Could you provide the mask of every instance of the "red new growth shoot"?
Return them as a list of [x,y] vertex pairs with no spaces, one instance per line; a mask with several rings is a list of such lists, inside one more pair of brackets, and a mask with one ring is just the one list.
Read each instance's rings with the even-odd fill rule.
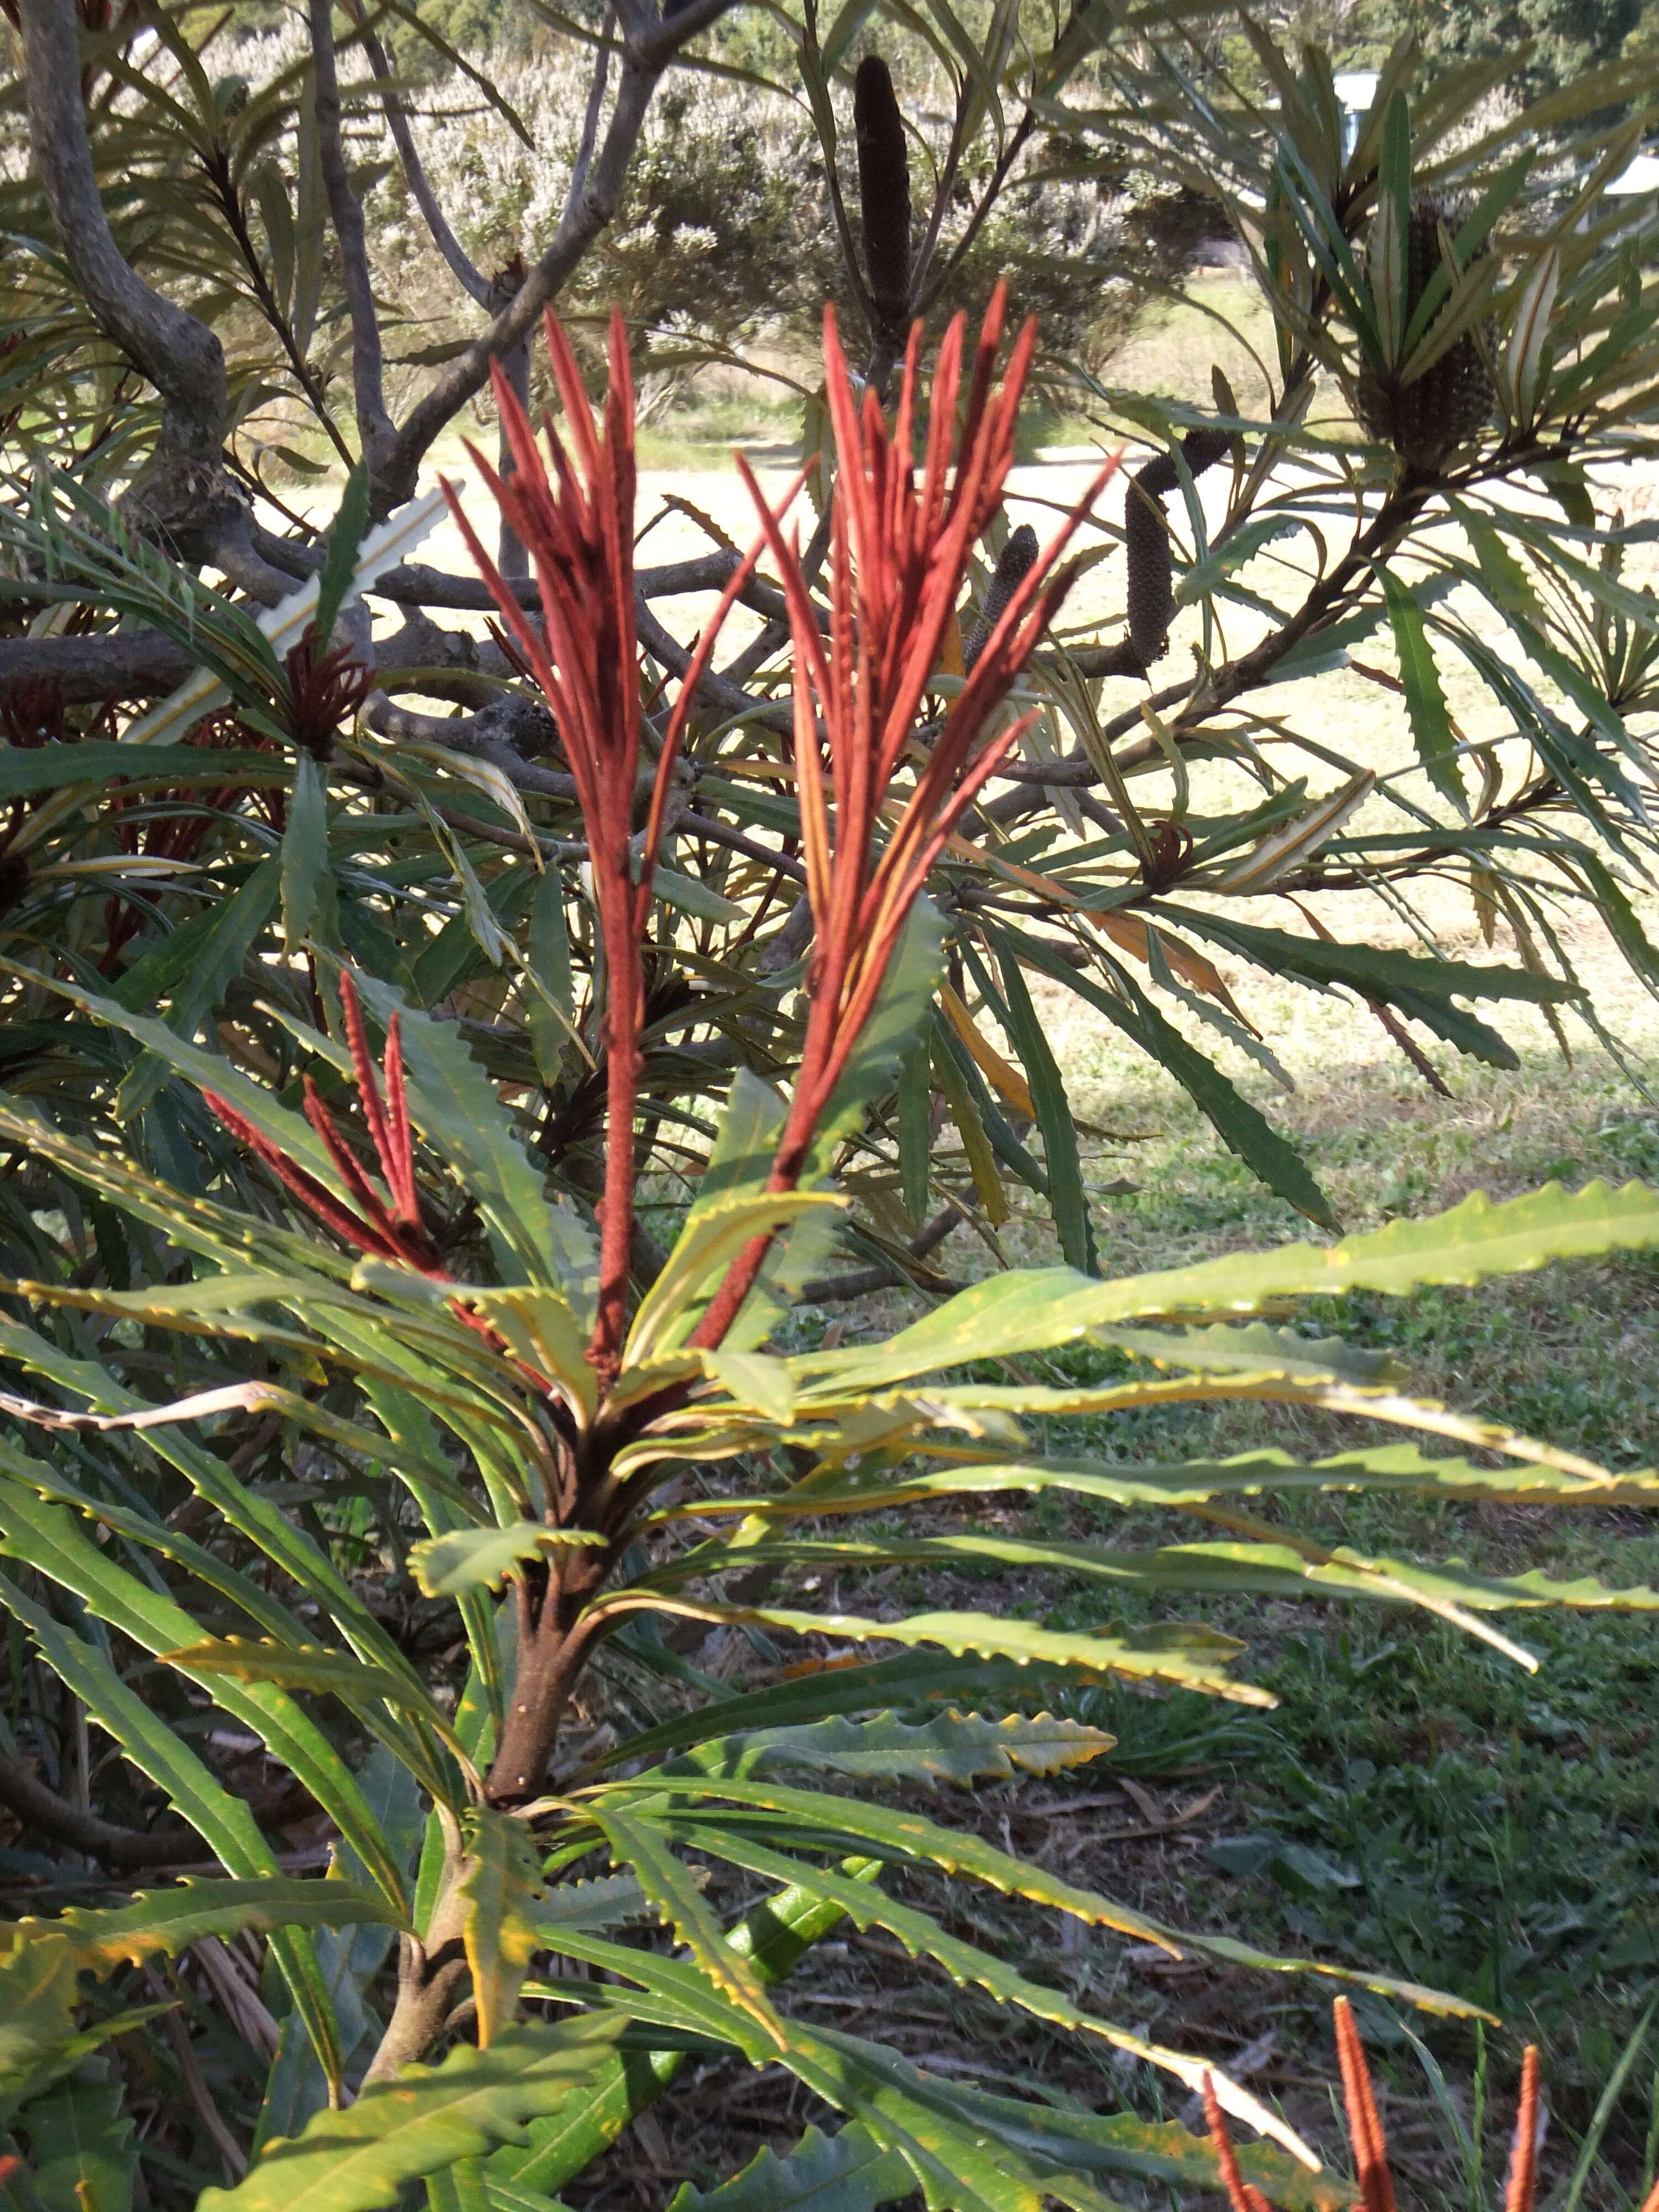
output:
[[[836,448],[830,562],[830,637],[822,635],[796,543],[787,540],[740,458],[788,604],[794,653],[793,762],[816,944],[803,1057],[769,1187],[792,1190],[803,1173],[824,1113],[874,1008],[907,921],[930,872],[968,807],[1034,720],[1036,711],[994,729],[994,719],[1057,610],[1073,578],[1055,563],[1118,464],[1113,458],[1018,586],[939,726],[923,738],[922,704],[938,677],[975,544],[1000,508],[1014,456],[1017,416],[1036,341],[1032,321],[1018,334],[1000,390],[993,388],[1006,298],[1000,285],[988,307],[973,361],[959,437],[955,432],[963,374],[965,318],[954,319],[941,346],[932,386],[920,476],[913,456],[919,420],[921,325],[912,331],[892,431],[872,389],[855,400],[832,309],[825,314],[826,387]],[[692,1342],[718,1345],[757,1273],[767,1243],[757,1239],[712,1302]],[[899,771],[915,762],[914,779],[895,789]]]
[[[783,1192],[799,1182],[828,1103],[870,1017],[914,902],[957,823],[1034,716],[992,727],[1070,582],[1054,562],[1117,464],[1111,462],[1018,586],[939,727],[924,732],[922,702],[934,686],[975,545],[999,509],[1014,454],[1016,418],[1036,340],[1032,325],[1020,332],[1000,391],[994,370],[1006,307],[998,289],[971,364],[961,435],[955,433],[963,378],[964,322],[958,317],[939,349],[919,473],[913,454],[921,413],[921,329],[913,332],[892,430],[872,391],[855,402],[833,313],[825,315],[825,366],[838,461],[832,505],[827,645],[797,547],[780,526],[799,481],[775,514],[744,467],[763,534],[733,575],[684,675],[651,774],[641,779],[641,703],[635,617],[633,403],[623,325],[611,318],[608,398],[597,430],[568,342],[551,315],[546,336],[564,418],[563,437],[545,424],[546,460],[500,372],[495,392],[515,468],[505,479],[471,447],[507,521],[531,554],[540,596],[541,623],[532,622],[446,485],[452,510],[520,658],[551,707],[584,814],[608,985],[604,1020],[609,1141],[603,1200],[598,1316],[588,1356],[605,1386],[617,1375],[625,1327],[643,999],[641,948],[680,741],[722,621],[763,551],[769,549],[787,597],[794,650],[794,764],[816,945],[803,1060],[770,1185]],[[736,1263],[692,1340],[719,1343],[753,1281],[767,1248],[762,1237]]]
[[1336,1999],[1333,2010],[1349,2134],[1365,2212],[1396,2212],[1395,2191],[1386,2155],[1386,2144],[1364,2050],[1346,1998]]
[[634,1127],[645,1008],[641,947],[650,911],[653,878],[682,734],[721,622],[750,572],[759,549],[736,572],[688,670],[648,782],[641,789],[641,702],[635,623],[634,403],[624,325],[613,312],[609,338],[609,385],[600,429],[596,430],[575,359],[562,327],[550,313],[545,334],[565,422],[564,438],[544,422],[549,472],[526,413],[496,365],[494,392],[515,467],[505,479],[469,446],[505,518],[532,556],[540,594],[542,625],[532,624],[470,525],[451,486],[443,485],[452,511],[515,647],[551,707],[583,812],[606,970],[607,1161],[599,1216],[601,1240],[598,1314],[588,1356],[604,1387],[616,1376],[625,1329],[634,1176]]
[[356,1214],[216,1092],[204,1092],[205,1101],[232,1134],[270,1168],[285,1187],[344,1243],[362,1253],[402,1263],[432,1277],[443,1276],[437,1252],[421,1219],[404,1091],[398,1015],[393,1013],[388,1029],[384,1071],[386,1094],[382,1098],[354,980],[348,971],[341,975],[340,992],[356,1087],[390,1204],[374,1188],[343,1136],[312,1078],[304,1084],[304,1111],[358,1210]]

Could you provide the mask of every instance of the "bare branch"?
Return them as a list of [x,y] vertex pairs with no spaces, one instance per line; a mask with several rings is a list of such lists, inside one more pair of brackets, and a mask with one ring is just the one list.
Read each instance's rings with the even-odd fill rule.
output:
[[664,20],[629,42],[641,61],[659,70],[693,39],[732,11],[736,0],[684,0],[684,5],[664,8]]
[[[918,1266],[912,1273],[896,1259],[892,1262],[838,1276],[818,1279],[805,1284],[794,1297],[797,1305],[820,1305],[896,1287],[918,1287],[945,1296],[963,1288],[963,1285],[936,1275],[932,1270]],[[921,1263],[966,1217],[961,1208],[954,1205],[945,1207],[907,1247],[906,1259]]]
[[375,512],[384,516],[413,495],[421,461],[441,429],[488,380],[491,362],[528,337],[544,308],[554,299],[617,211],[633,154],[665,61],[645,65],[630,52],[624,59],[615,106],[578,201],[565,211],[552,243],[532,269],[513,299],[470,346],[442,371],[372,465]]
[[[793,726],[793,708],[757,697],[720,673],[706,669],[699,687],[701,694],[729,715],[744,716],[760,726],[787,733]],[[691,656],[657,619],[642,594],[638,597],[636,620],[640,641],[654,659],[675,676],[684,677],[690,665]]]
[[319,164],[342,258],[343,283],[352,332],[353,383],[357,424],[362,450],[372,471],[396,434],[385,403],[382,351],[362,206],[351,182],[343,147],[341,105],[332,24],[332,0],[309,0],[308,11],[315,82],[314,110],[317,125]]
[[566,215],[571,214],[583,195],[593,155],[608,83],[611,47],[615,20],[615,8],[608,5],[601,27],[599,46],[596,57],[580,144],[567,197]]
[[432,187],[415,143],[408,114],[392,86],[392,69],[390,56],[367,21],[360,0],[344,0],[347,9],[358,27],[362,44],[377,80],[376,88],[408,188],[421,213],[434,242],[460,288],[482,308],[492,305],[492,280],[484,276],[467,255],[449,223]]
[[[503,579],[516,582],[528,579],[530,564],[527,550],[502,509],[498,534],[497,568]],[[501,357],[501,371],[507,385],[522,410],[528,414],[530,391],[530,345],[527,338],[508,349]],[[503,483],[515,472],[516,464],[505,421],[501,422],[498,437],[497,471]]]
[[125,634],[0,640],[0,685],[43,679],[56,684],[68,703],[77,704],[117,698],[142,698],[165,696],[184,681],[195,665],[188,653],[157,631]]
[[82,101],[77,14],[72,0],[20,0],[19,18],[34,167],[76,281],[100,327],[154,386],[162,401],[161,433],[152,463],[128,496],[136,518],[181,540],[195,525],[235,502],[221,466],[228,404],[225,360],[219,339],[200,319],[159,295],[138,276],[115,244],[100,195]]
[[555,734],[552,719],[540,702],[506,694],[471,716],[444,717],[422,714],[399,706],[379,690],[366,702],[362,720],[375,733],[390,738],[441,746],[462,756],[481,759],[501,769],[518,790],[572,800],[578,795],[575,779],[526,757],[521,747],[532,744],[545,746]]
[[106,1821],[70,1803],[33,1776],[19,1759],[0,1757],[0,1802],[29,1827],[58,1843],[101,1860],[106,1865],[125,1869],[176,1867],[201,1860],[203,1838],[191,1829],[158,1833],[128,1828]]
[[796,882],[805,883],[807,874],[803,865],[780,849],[768,847],[719,820],[686,808],[678,816],[677,828],[738,853]]

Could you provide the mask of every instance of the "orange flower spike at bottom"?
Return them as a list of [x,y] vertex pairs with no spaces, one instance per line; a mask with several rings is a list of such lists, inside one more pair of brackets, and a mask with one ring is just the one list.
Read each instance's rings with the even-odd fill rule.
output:
[[1364,2053],[1347,1999],[1338,1997],[1333,2008],[1339,2059],[1341,2071],[1349,2132],[1365,2212],[1397,2212],[1394,2185],[1387,2161],[1385,2140]]
[[[1505,2196],[1505,2212],[1534,2212],[1536,2186],[1540,2106],[1540,2056],[1536,2046],[1528,2045],[1523,2055],[1521,2089]],[[1656,2203],[1659,2203],[1659,2191],[1656,2191]]]
[[1263,2194],[1243,2179],[1219,2101],[1215,2092],[1212,2075],[1206,2070],[1202,2080],[1202,2098],[1210,2136],[1215,2145],[1218,2161],[1232,2212],[1270,2212]]

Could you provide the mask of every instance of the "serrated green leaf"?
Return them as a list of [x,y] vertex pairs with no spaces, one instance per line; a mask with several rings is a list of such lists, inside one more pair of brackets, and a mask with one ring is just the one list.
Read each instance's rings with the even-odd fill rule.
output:
[[[897,1657],[834,1668],[717,1701],[624,1741],[593,1763],[600,1768],[633,1759],[650,1759],[688,1745],[777,1726],[797,1727],[832,1714],[866,1711],[895,1700],[916,1706],[945,1696],[977,1702],[1012,1701],[1033,1687],[1030,1673],[1011,1662],[906,1653]],[[1067,1681],[1080,1686],[1100,1679],[1091,1669],[1047,1669],[1039,1678],[1044,1684]]]
[[[422,1710],[422,1693],[391,1671],[368,1666],[355,1655],[313,1645],[289,1646],[270,1640],[231,1637],[203,1640],[160,1655],[165,1662],[212,1674],[228,1674],[248,1682],[268,1682],[339,1698],[354,1707],[379,1700]],[[443,1719],[434,1705],[426,1717]]]
[[281,869],[284,938],[290,959],[313,938],[330,945],[337,940],[337,903],[329,847],[325,785],[317,763],[307,754],[301,754],[295,762],[295,783],[282,844]]
[[[777,1607],[749,1607],[661,1596],[647,1601],[657,1609],[692,1618],[781,1628],[802,1636],[823,1635],[863,1642],[933,1645],[957,1655],[970,1652],[1045,1666],[1074,1666],[1139,1680],[1162,1681],[1246,1704],[1271,1706],[1276,1700],[1254,1685],[1236,1680],[1222,1669],[1242,1648],[1236,1640],[1200,1627],[1182,1625],[1157,1631],[1104,1636],[1051,1631],[1032,1623],[968,1611],[928,1613],[884,1621],[839,1613],[821,1614]],[[637,1601],[618,1599],[595,1609],[621,1609]]]
[[[1365,1386],[1401,1381],[1408,1370],[1392,1354],[1352,1345],[1338,1338],[1314,1339],[1261,1322],[1240,1326],[1218,1323],[1176,1333],[1127,1328],[1101,1330],[1098,1339],[1162,1366],[1206,1373],[1276,1373],[1289,1379],[1315,1381],[1326,1379]],[[1034,1402],[1031,1411],[1045,1409]]]
[[536,1898],[526,1910],[549,1948],[556,1948],[558,1931],[567,1929],[608,1929],[629,1919],[655,1916],[637,1880],[630,1875],[596,1877],[584,1881],[562,1883]]
[[651,1822],[607,1804],[595,1809],[595,1818],[609,1844],[613,1863],[630,1868],[642,1890],[715,1987],[781,2048],[785,2039],[783,2030],[751,1962],[731,1947],[718,1920],[691,1875]]
[[829,2138],[811,2127],[794,2148],[780,2160],[767,2146],[736,2177],[710,2191],[701,2192],[684,2184],[672,2202],[669,2212],[867,2212],[914,2191],[915,2178],[902,2156],[878,2145],[863,2127],[854,2122]]
[[1189,1267],[1097,1285],[1068,1269],[1014,1270],[973,1285],[879,1347],[802,1355],[791,1363],[801,1382],[833,1376],[871,1389],[957,1364],[1073,1343],[1097,1328],[1145,1318],[1256,1311],[1271,1300],[1365,1290],[1395,1295],[1434,1284],[1473,1284],[1494,1274],[1531,1271],[1559,1259],[1595,1256],[1659,1244],[1659,1194],[1634,1181],[1616,1190],[1598,1179],[1571,1194],[1558,1184],[1497,1203],[1478,1191],[1446,1212],[1419,1220],[1401,1220],[1323,1249],[1298,1242],[1261,1254],[1227,1255]]
[[269,2142],[243,2181],[232,2189],[207,2188],[198,2198],[198,2212],[374,2212],[394,2201],[401,2186],[505,2142],[523,2142],[526,2121],[559,2107],[609,2056],[622,2026],[617,2021],[587,2017],[574,2021],[507,2029],[487,2051],[463,2045],[436,2066],[407,2065],[393,2081],[371,2085],[346,2111],[319,2112],[299,2137]]
[[[952,2083],[950,2091],[959,2109],[1000,2139],[1012,2140],[1028,2151],[1091,2172],[1131,2177],[1144,2182],[1224,2193],[1214,2141],[1210,2136],[1195,2136],[1177,2121],[1149,2122],[1129,2112],[1100,2115],[1036,2101],[999,2096],[971,2084]],[[1269,2142],[1235,2145],[1235,2154],[1245,2179],[1286,2212],[1350,2212],[1352,2185],[1327,2170],[1312,2171]]]
[[[48,2212],[130,2212],[139,2160],[133,2121],[125,2111],[123,2080],[93,2075],[83,2066],[81,2077],[49,2098],[31,2100],[25,2115],[36,2148],[28,2180]],[[90,2066],[104,2069],[109,2062],[97,2059]]]
[[1127,974],[1119,969],[1120,997],[1069,970],[1036,940],[1023,937],[1020,948],[1033,963],[1064,981],[1176,1078],[1224,1141],[1272,1188],[1306,1216],[1325,1225],[1337,1225],[1330,1204],[1293,1146],[1279,1135],[1209,1059],[1192,1047]]
[[74,2016],[79,2002],[78,1972],[71,1949],[66,1943],[31,1945],[0,1959],[0,2115],[7,2116],[21,2104],[40,2094],[69,2075],[105,2043],[148,2023],[171,2008],[162,2003],[107,2014],[77,2030]]
[[[590,2087],[575,2094],[554,2118],[531,2124],[532,2147],[526,2150],[501,2150],[489,2161],[489,2179],[503,2178],[514,2186],[550,2191],[584,2170],[618,2136],[633,2116],[655,2100],[678,2074],[685,2060],[683,2050],[623,2054],[605,2061]],[[841,1911],[797,1885],[752,1909],[729,1933],[731,1947],[751,1961],[763,1984],[769,1986],[789,1973],[805,1951],[841,1922]],[[580,1932],[585,1922],[565,1923]]]
[[727,1268],[755,1237],[787,1226],[815,1212],[837,1215],[846,1210],[847,1200],[840,1193],[797,1188],[748,1197],[731,1196],[701,1209],[685,1226],[635,1313],[624,1350],[625,1366],[637,1369],[673,1351],[694,1327],[696,1315]]
[[1046,1776],[1085,1763],[1111,1748],[1115,1738],[1083,1724],[1043,1713],[1031,1719],[1017,1715],[998,1720],[952,1711],[919,1724],[908,1724],[890,1711],[860,1724],[841,1717],[800,1727],[757,1731],[707,1741],[681,1761],[710,1775],[759,1773],[796,1766],[831,1771],[854,1778],[969,1784],[981,1779],[1006,1780],[1019,1771]]
[[511,2022],[528,1960],[537,1944],[532,1923],[544,1884],[539,1855],[526,1824],[487,1805],[471,1808],[462,1825],[465,1856],[458,1890],[465,1909],[461,1936],[472,1981],[480,2048],[490,2047]]
[[1078,1146],[1075,1115],[1066,1092],[1059,1066],[1044,1035],[1021,970],[1018,942],[1001,930],[994,932],[1012,1042],[1024,1067],[1042,1140],[1049,1199],[1064,1256],[1069,1265],[1088,1274],[1097,1273],[1095,1247]]
[[92,740],[76,744],[47,744],[36,748],[7,747],[0,757],[0,800],[37,796],[69,785],[82,785],[101,793],[118,777],[134,791],[158,785],[178,789],[230,785],[281,788],[292,781],[292,763],[268,752],[179,744],[150,746],[137,752],[121,742]]
[[408,1565],[424,1596],[454,1597],[481,1588],[497,1591],[524,1562],[541,1559],[561,1546],[599,1544],[605,1540],[592,1532],[554,1528],[526,1521],[507,1528],[460,1529],[422,1540],[410,1547]]
[[917,898],[894,953],[874,1009],[860,1034],[818,1125],[813,1155],[817,1171],[825,1170],[839,1140],[862,1122],[868,1103],[893,1090],[904,1054],[925,1032],[930,1007],[944,973],[946,925],[930,897]]
[[1419,758],[1434,788],[1468,819],[1468,802],[1458,764],[1456,745],[1439,674],[1421,612],[1409,588],[1386,568],[1380,572],[1392,626],[1409,721]]
[[315,615],[317,631],[325,646],[331,641],[336,623],[351,586],[359,547],[370,519],[370,481],[367,464],[359,462],[348,478],[328,534],[325,562],[318,580]]
[[193,1880],[173,1888],[140,1893],[131,1905],[105,1910],[70,1907],[56,1918],[0,1922],[0,1956],[42,1942],[64,1942],[80,1969],[104,1976],[123,1963],[137,1966],[155,1956],[175,1957],[192,1942],[210,1935],[228,1937],[246,1931],[263,1935],[284,1927],[402,1926],[404,1923],[382,1893],[351,1881],[274,1875],[251,1881]]

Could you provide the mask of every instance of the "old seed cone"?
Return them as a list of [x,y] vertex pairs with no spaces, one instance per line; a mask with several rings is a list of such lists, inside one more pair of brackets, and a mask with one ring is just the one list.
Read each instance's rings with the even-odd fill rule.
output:
[[[1359,378],[1355,396],[1361,424],[1371,437],[1391,445],[1417,474],[1431,474],[1476,437],[1490,418],[1495,395],[1478,340],[1471,331],[1458,339],[1417,380],[1402,386],[1395,374],[1381,380],[1367,372]],[[1466,204],[1438,194],[1414,195],[1409,219],[1406,318],[1408,325],[1437,270],[1442,266],[1441,226],[1454,234],[1468,211]]]
[[902,343],[910,317],[911,265],[911,207],[908,152],[903,125],[888,66],[879,56],[869,55],[860,63],[855,82],[854,113],[865,260],[877,337],[896,346]]

